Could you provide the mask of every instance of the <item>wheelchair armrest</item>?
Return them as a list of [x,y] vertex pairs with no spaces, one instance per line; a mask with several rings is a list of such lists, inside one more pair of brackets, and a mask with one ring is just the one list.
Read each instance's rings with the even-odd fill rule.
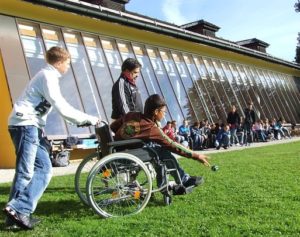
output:
[[143,140],[139,139],[128,139],[130,140],[125,140],[117,141],[109,142],[108,145],[110,147],[119,147],[127,145],[131,145],[138,144],[144,145],[145,144]]

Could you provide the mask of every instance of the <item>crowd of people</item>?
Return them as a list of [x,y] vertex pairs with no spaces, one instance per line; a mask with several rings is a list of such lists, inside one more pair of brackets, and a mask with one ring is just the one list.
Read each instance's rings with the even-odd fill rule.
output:
[[271,140],[279,140],[285,138],[291,138],[291,133],[289,128],[285,127],[286,122],[283,118],[275,119],[276,118],[260,120],[262,119],[257,119],[253,107],[253,103],[250,101],[247,108],[244,109],[244,117],[239,115],[234,105],[232,105],[228,114],[226,122],[215,123],[211,123],[207,120],[197,121],[191,124],[188,120],[184,119],[182,123],[177,130],[176,121],[168,121],[166,125],[162,128],[166,135],[167,135],[173,140],[193,150],[202,150],[210,148],[220,149],[221,148],[227,149],[232,146],[250,146],[251,143],[256,142],[267,142]]

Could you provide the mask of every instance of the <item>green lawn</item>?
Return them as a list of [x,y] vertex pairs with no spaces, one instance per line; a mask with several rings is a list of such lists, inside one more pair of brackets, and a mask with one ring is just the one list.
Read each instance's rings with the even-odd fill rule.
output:
[[[8,232],[3,230],[4,226],[3,221],[4,217],[1,212],[0,231],[0,236],[107,236],[161,236],[165,237],[174,236],[270,236],[300,236],[300,142],[270,146],[215,154],[211,155],[211,164],[218,164],[220,168],[218,172],[214,172],[192,160],[180,159],[181,164],[191,175],[203,175],[206,181],[204,185],[195,189],[191,194],[180,196],[174,196],[172,206],[164,206],[161,194],[156,194],[155,199],[150,201],[147,207],[139,214],[125,218],[103,219],[94,214],[92,210],[81,204],[77,196],[74,192],[73,175],[61,177],[54,177],[38,205],[35,215],[42,219],[42,223],[32,231]],[[0,202],[1,208],[5,205],[9,190],[10,184],[0,184]]]

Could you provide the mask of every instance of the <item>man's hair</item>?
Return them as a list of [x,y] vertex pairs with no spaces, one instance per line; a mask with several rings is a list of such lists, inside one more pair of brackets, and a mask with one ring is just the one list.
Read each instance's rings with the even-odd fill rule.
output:
[[52,65],[58,62],[63,62],[67,60],[70,56],[69,52],[63,48],[58,47],[54,46],[56,47],[51,47],[46,53],[46,61],[50,64]]
[[150,95],[146,100],[144,109],[144,113],[147,117],[152,118],[156,109],[159,109],[165,106],[166,106],[166,102],[164,100],[161,96],[157,94],[152,94],[154,95]]
[[132,71],[137,68],[141,68],[141,64],[135,59],[131,58],[127,58],[123,63],[121,68],[122,72],[127,71],[125,70]]

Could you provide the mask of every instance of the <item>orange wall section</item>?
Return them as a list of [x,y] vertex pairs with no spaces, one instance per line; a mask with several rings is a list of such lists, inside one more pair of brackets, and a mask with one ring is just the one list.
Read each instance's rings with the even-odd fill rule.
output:
[[6,80],[6,76],[4,68],[3,59],[2,61],[1,49],[0,51],[0,83],[1,105],[0,128],[0,135],[1,139],[0,146],[0,168],[14,168],[15,166],[15,156],[14,147],[9,134],[8,132],[7,121],[10,112],[12,108],[11,100],[9,92],[8,85]]

